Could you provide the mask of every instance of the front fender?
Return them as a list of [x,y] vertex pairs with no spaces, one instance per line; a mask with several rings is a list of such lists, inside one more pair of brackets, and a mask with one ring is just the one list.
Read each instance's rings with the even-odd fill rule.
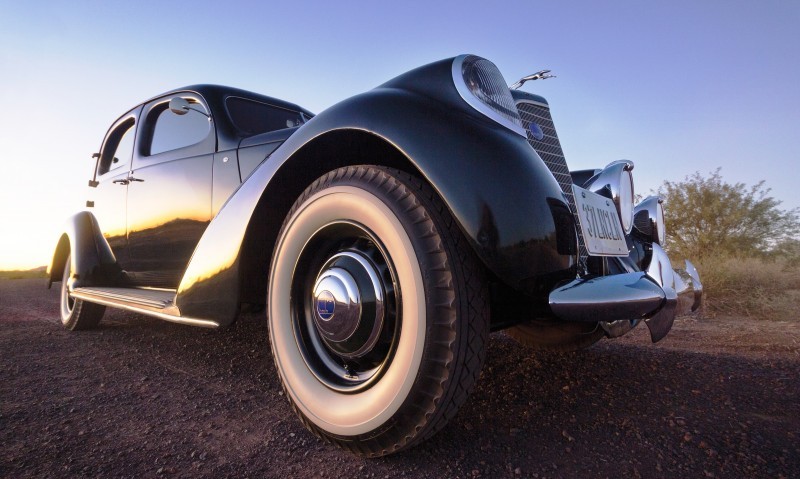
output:
[[55,282],[62,280],[67,255],[71,257],[71,287],[93,286],[98,284],[109,285],[120,273],[114,254],[102,234],[96,219],[92,213],[86,211],[82,211],[69,218],[64,225],[64,231],[58,241],[53,257],[47,270],[48,276],[48,288]]
[[[367,131],[393,145],[435,189],[448,207],[480,259],[502,281],[518,289],[526,289],[525,283],[535,278],[572,268],[574,257],[560,252],[553,203],[560,203],[568,212],[560,187],[546,166],[524,138],[488,120],[451,108],[449,104],[437,101],[418,93],[394,88],[380,88],[338,105],[314,119],[318,137],[331,130],[345,128]],[[561,238],[568,243],[575,238]]]
[[[232,196],[210,224],[198,245],[179,288],[176,303],[185,315],[202,318],[234,318],[238,307],[240,250],[254,210],[276,174],[284,168],[290,168],[296,154],[333,131],[354,130],[371,133],[394,146],[439,193],[477,254],[491,272],[503,282],[519,290],[538,292],[537,286],[548,287],[574,268],[574,254],[559,247],[559,232],[554,219],[553,204],[561,204],[571,220],[559,186],[547,168],[525,139],[489,121],[449,109],[446,105],[416,93],[393,88],[380,88],[341,103],[318,115],[291,137],[257,168]],[[561,242],[575,242],[574,230],[561,228]],[[538,278],[547,278],[546,284],[538,285]]]

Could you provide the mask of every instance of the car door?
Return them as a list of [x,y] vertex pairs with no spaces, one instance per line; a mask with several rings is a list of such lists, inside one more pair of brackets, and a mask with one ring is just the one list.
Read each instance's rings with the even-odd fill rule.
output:
[[130,262],[128,251],[126,207],[127,197],[127,180],[133,154],[138,116],[141,110],[140,106],[120,117],[109,129],[102,143],[95,171],[94,179],[90,186],[87,207],[97,220],[101,230],[116,258],[118,263],[123,269],[128,267]]
[[[127,236],[130,261],[127,271],[134,284],[155,287],[176,288],[199,240],[211,219],[212,181],[212,166],[216,143],[215,129],[207,105],[200,96],[190,92],[162,97],[143,106],[128,182],[127,209]],[[189,101],[189,108],[177,114],[170,110],[169,101],[177,96]]]

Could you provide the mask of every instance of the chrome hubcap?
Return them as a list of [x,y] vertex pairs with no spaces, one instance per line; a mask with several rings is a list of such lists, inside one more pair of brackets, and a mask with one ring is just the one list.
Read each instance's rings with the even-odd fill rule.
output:
[[309,241],[301,254],[294,273],[292,295],[295,335],[306,365],[322,383],[335,390],[354,391],[368,387],[380,376],[393,357],[399,335],[399,297],[392,265],[377,239],[361,225],[347,222],[330,224],[317,232]]
[[383,324],[383,288],[376,269],[361,253],[348,251],[334,255],[325,265],[319,275],[314,288],[314,303],[316,307],[314,318],[317,330],[327,345],[340,356],[347,358],[356,358],[362,356],[371,350],[376,343]]

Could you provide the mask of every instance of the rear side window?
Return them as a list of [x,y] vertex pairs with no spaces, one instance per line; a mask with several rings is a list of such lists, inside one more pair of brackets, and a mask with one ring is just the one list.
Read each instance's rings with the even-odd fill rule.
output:
[[132,156],[135,134],[135,130],[134,126],[135,122],[134,118],[129,118],[114,129],[108,136],[102,150],[102,153],[98,167],[97,175],[101,175],[117,169],[129,164]]
[[255,101],[237,97],[227,97],[226,106],[232,122],[241,133],[247,136],[298,126],[305,122],[305,117],[299,112],[294,111]]
[[202,104],[191,98],[186,98],[191,104],[192,109],[183,115],[178,115],[169,110],[167,102],[154,108],[158,115],[153,129],[152,138],[149,148],[149,154],[153,155],[193,145],[202,141],[208,136],[211,126],[207,116],[208,112]]

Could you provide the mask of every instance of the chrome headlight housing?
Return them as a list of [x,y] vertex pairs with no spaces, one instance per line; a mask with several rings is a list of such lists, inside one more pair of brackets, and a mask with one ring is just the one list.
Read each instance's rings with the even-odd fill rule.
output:
[[474,55],[460,55],[453,60],[452,73],[454,83],[457,90],[466,103],[487,117],[527,139],[527,137],[514,101],[506,82],[498,68],[490,61]]
[[619,160],[611,163],[587,181],[583,187],[591,191],[611,198],[614,203],[619,216],[621,225],[626,235],[632,231],[634,220],[634,188],[632,174],[634,163],[629,160]]
[[634,211],[634,226],[637,231],[652,241],[663,246],[665,242],[666,235],[663,205],[663,200],[657,196],[649,196],[636,206]]

